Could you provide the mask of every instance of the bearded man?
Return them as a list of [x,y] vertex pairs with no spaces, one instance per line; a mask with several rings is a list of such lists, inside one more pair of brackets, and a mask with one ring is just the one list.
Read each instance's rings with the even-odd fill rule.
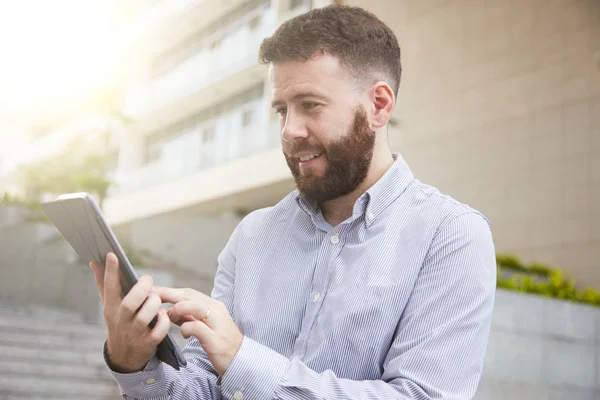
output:
[[[355,399],[457,399],[472,399],[479,383],[489,334],[496,284],[495,250],[488,221],[482,214],[416,179],[400,154],[391,152],[386,131],[396,103],[401,74],[400,49],[393,31],[374,15],[357,7],[331,6],[310,11],[286,22],[260,46],[260,60],[269,66],[273,107],[280,120],[282,150],[298,188],[274,206],[249,213],[237,227],[219,257],[213,292],[210,296],[191,289],[154,287],[150,277],[142,277],[132,290],[121,300],[117,259],[110,253],[106,266],[92,265],[103,301],[108,334],[104,352],[106,361],[125,399]],[[188,367],[176,370],[156,359],[156,345],[165,337],[171,322],[180,325],[182,334],[190,340],[183,351]],[[162,302],[174,304],[167,313],[160,309]],[[157,322],[152,329],[147,325],[158,315]]]

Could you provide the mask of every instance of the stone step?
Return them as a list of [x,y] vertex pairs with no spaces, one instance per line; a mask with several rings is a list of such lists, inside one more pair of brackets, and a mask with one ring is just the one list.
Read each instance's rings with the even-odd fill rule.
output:
[[[0,389],[0,398],[3,400],[81,400],[81,395],[67,396],[69,395],[53,396],[47,393],[42,394],[28,393],[27,392],[18,394],[19,393],[10,393],[7,389],[7,391]],[[84,399],[97,400],[121,400],[121,398],[116,395],[106,396],[92,396],[86,395]]]
[[[96,352],[101,350],[105,340],[104,336],[101,338],[94,336],[88,338],[79,336],[74,338],[67,335],[50,335],[34,334],[26,332],[21,332],[17,334],[10,332],[0,331],[0,345],[45,349],[52,348],[56,350],[61,350],[85,352]],[[187,343],[187,339],[183,338],[180,333],[179,328],[170,329],[170,333],[178,346],[183,349]],[[0,353],[0,360],[2,355]]]
[[13,360],[0,356],[0,376],[20,376],[73,379],[82,380],[102,381],[113,382],[110,372],[106,366],[74,365],[64,365],[52,363],[41,363],[38,361],[25,361]]
[[71,338],[83,337],[84,338],[104,338],[106,333],[105,325],[101,324],[86,324],[78,322],[65,321],[61,322],[50,321],[45,319],[38,319],[26,317],[9,317],[0,315],[0,331],[5,332],[39,334],[44,336],[51,335],[66,335]]
[[5,399],[10,397],[15,398],[47,398],[48,395],[64,399],[118,399],[118,389],[115,383],[104,382],[84,381],[77,379],[46,378],[26,376],[10,376],[0,375],[0,398]]
[[8,390],[4,390],[0,387],[0,399],[5,400],[81,400],[82,398],[92,400],[123,400],[118,394],[104,395],[96,396],[92,394],[86,394],[83,398],[81,394],[69,395],[64,394],[62,395],[54,395],[50,393],[9,392]]
[[21,346],[25,347],[46,348],[51,348],[65,350],[97,351],[103,345],[105,338],[96,335],[88,336],[83,336],[79,335],[74,337],[68,334],[60,333],[47,334],[45,335],[39,332],[33,333],[25,331],[21,332],[13,332],[6,330],[0,330],[0,344]]
[[101,345],[96,351],[91,350],[87,351],[75,350],[40,348],[18,345],[10,345],[0,344],[0,357],[5,360],[34,361],[42,363],[43,362],[47,363],[51,362],[59,364],[77,366],[83,365],[94,366],[105,366],[103,358]]
[[9,318],[43,320],[48,320],[54,322],[74,322],[86,324],[85,322],[80,314],[74,311],[53,308],[30,304],[25,306],[18,302],[10,302],[7,300],[0,300],[0,318]]

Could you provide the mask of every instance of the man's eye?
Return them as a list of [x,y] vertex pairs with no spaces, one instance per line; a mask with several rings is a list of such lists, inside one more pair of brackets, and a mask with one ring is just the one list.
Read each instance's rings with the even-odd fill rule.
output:
[[278,108],[280,109],[276,109],[276,113],[279,115],[285,115],[287,111],[287,109],[285,108]]
[[316,103],[306,102],[308,103],[303,103],[304,108],[307,109],[312,109],[316,107],[317,105]]

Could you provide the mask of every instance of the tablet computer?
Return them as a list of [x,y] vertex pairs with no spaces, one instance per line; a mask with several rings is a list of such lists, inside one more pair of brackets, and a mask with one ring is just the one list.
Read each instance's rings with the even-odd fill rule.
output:
[[[88,263],[92,261],[99,261],[104,265],[106,261],[106,256],[109,252],[113,252],[119,260],[122,295],[125,296],[137,281],[138,277],[115,236],[105,219],[95,199],[88,193],[71,193],[58,196],[56,200],[47,202],[41,204],[42,209],[79,256]],[[169,333],[158,346],[156,355],[162,361],[178,370],[182,366],[186,366],[186,359]],[[150,323],[151,328],[156,323],[157,317]]]

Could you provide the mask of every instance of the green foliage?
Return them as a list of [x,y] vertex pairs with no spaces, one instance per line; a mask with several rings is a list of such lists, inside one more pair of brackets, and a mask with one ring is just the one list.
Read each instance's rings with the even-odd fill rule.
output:
[[497,264],[501,266],[506,269],[510,269],[518,271],[525,271],[526,269],[520,259],[513,255],[509,255],[497,254],[496,257]]
[[26,219],[27,222],[35,222],[50,223],[50,221],[46,215],[43,211],[39,202],[31,200],[24,199],[11,195],[8,193],[3,193],[0,197],[0,205],[17,206],[25,208],[28,212]]
[[39,201],[46,195],[54,196],[59,194],[77,192],[88,192],[95,196],[101,207],[110,189],[115,184],[106,177],[113,161],[113,157],[105,146],[99,146],[99,150],[92,151],[85,147],[81,141],[74,141],[64,152],[42,162],[36,165],[30,165],[20,171],[21,183],[29,198]]
[[525,265],[517,256],[511,255],[497,254],[496,258],[497,264],[505,270],[509,270],[529,274],[535,274],[543,276],[548,276],[551,272],[550,268],[538,262],[534,262],[529,265]]
[[124,246],[124,251],[126,256],[130,263],[134,268],[139,267],[144,267],[143,256],[143,254],[137,249],[130,247],[128,247]]
[[45,198],[53,198],[60,194],[79,192],[88,192],[95,196],[101,208],[110,188],[115,184],[107,177],[114,162],[114,155],[109,152],[108,139],[110,132],[106,132],[90,144],[84,141],[90,142],[89,138],[77,138],[62,152],[37,164],[25,166],[18,172],[18,176],[21,188],[26,195],[22,199],[5,193],[0,196],[0,204],[23,206],[29,210],[27,222],[36,222],[51,223],[39,205]]
[[537,262],[526,265],[517,257],[510,255],[497,254],[497,287],[505,289],[540,295],[555,298],[600,306],[600,293],[594,289],[588,288],[581,290],[576,287],[575,282],[570,275],[557,268],[553,268]]

